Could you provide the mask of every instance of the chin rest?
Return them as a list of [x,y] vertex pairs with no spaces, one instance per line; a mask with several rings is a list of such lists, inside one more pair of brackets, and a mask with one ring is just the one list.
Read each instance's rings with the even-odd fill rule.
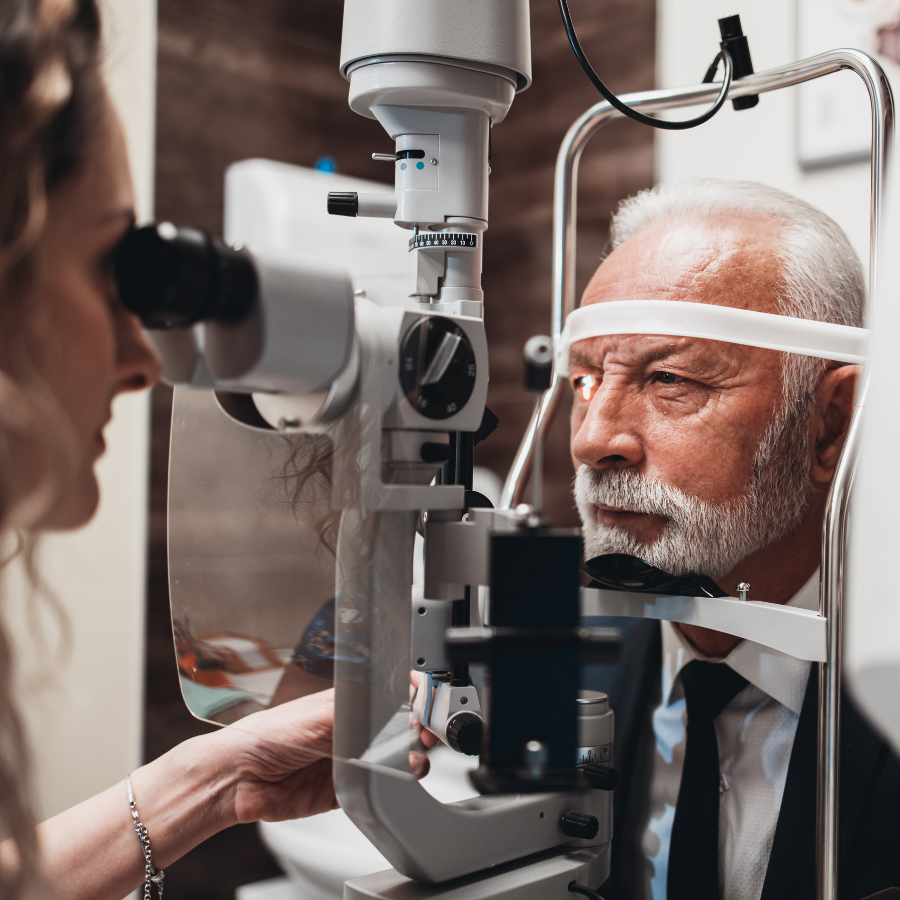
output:
[[664,572],[641,559],[627,554],[609,554],[593,558],[582,565],[582,572],[592,579],[590,587],[650,594],[698,597],[729,597],[710,577],[698,574],[683,576],[674,576]]

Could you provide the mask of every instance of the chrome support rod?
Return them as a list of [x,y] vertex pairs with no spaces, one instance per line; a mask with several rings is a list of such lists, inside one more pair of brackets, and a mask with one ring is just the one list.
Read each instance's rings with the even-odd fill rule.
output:
[[827,621],[826,651],[827,663],[819,663],[818,682],[819,701],[818,716],[817,807],[816,835],[818,884],[817,900],[836,900],[838,892],[840,745],[844,568],[847,518],[854,470],[858,456],[861,408],[857,407],[853,412],[844,447],[833,478],[826,507],[823,531],[820,577],[820,613]]
[[[819,612],[828,620],[828,663],[820,665],[817,821],[817,900],[836,900],[838,881],[838,832],[839,752],[842,610],[846,522],[853,471],[858,453],[860,408],[855,411],[829,494],[823,533]],[[876,302],[877,259],[884,188],[893,135],[894,114],[891,88],[878,62],[859,50],[840,49],[736,80],[729,91],[730,98],[772,91],[799,84],[845,69],[855,71],[867,86],[872,110],[872,151],[870,203],[869,304]],[[566,316],[577,306],[575,297],[578,168],[583,148],[605,122],[621,114],[604,101],[587,110],[570,128],[560,148],[555,173],[552,337],[558,343]],[[563,381],[558,376],[534,412],[503,488],[501,506],[509,509],[521,501],[531,468],[535,434],[546,435],[562,397]],[[720,89],[715,84],[624,95],[621,99],[632,107],[648,113],[711,103]],[[865,383],[858,392],[859,403],[865,395]]]

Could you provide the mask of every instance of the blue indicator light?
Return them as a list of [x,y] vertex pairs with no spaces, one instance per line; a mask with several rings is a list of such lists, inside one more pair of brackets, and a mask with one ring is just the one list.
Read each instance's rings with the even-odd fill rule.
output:
[[420,161],[416,163],[416,168],[420,170],[424,169],[424,162]]
[[335,159],[330,156],[322,156],[315,162],[314,167],[317,171],[332,174],[337,171],[337,165]]

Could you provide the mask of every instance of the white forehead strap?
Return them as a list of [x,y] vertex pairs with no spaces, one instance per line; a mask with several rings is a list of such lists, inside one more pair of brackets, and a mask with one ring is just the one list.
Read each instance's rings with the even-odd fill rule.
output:
[[626,334],[690,337],[754,346],[846,363],[862,364],[866,361],[869,331],[865,329],[722,306],[678,301],[635,300],[598,303],[576,309],[568,316],[557,350],[557,373],[568,376],[569,350],[574,342],[600,336]]

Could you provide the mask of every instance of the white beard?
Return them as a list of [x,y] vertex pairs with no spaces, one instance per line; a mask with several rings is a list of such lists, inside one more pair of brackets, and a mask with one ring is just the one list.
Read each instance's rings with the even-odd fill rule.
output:
[[[736,499],[719,503],[702,500],[680,489],[659,481],[652,481],[629,469],[596,470],[586,465],[580,466],[574,482],[575,498],[582,521],[586,559],[606,554],[622,553],[636,556],[671,575],[701,574],[716,579],[726,574],[749,555],[792,532],[800,523],[809,503],[812,487],[809,467],[807,418],[783,413],[770,425],[759,445],[747,490]],[[666,520],[661,536],[649,544],[636,539],[625,527],[599,523],[595,503],[660,516]]]

